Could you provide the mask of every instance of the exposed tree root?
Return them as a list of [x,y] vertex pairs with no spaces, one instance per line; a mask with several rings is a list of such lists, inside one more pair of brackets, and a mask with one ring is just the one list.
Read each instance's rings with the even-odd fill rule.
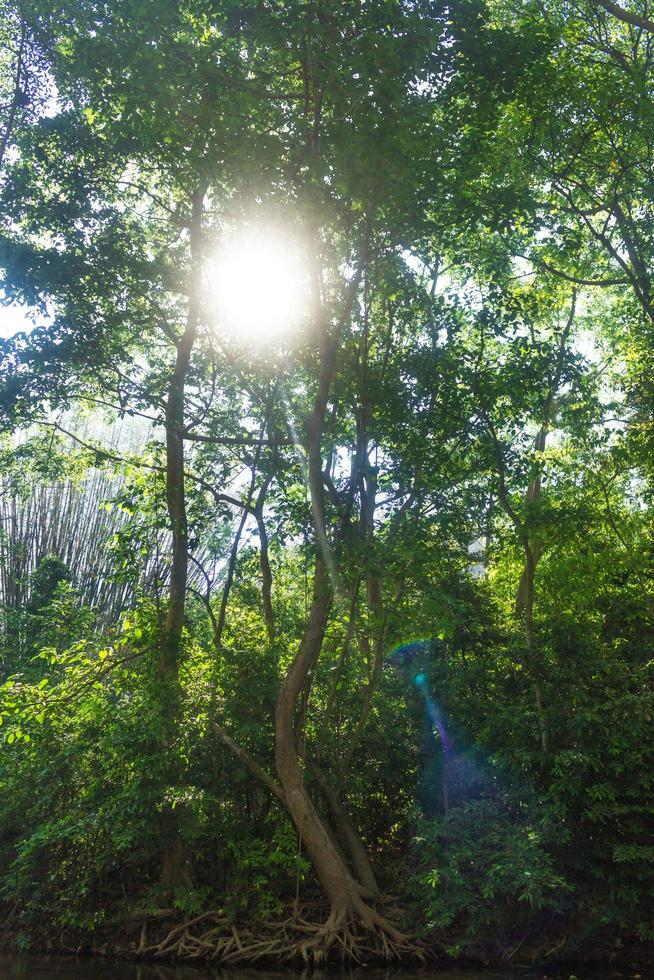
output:
[[364,962],[370,959],[380,959],[389,960],[402,957],[426,959],[426,950],[397,929],[391,922],[362,901],[355,899],[349,909],[332,911],[325,923],[316,928],[315,935],[299,944],[298,949],[305,961],[321,962],[333,956],[340,959]]
[[360,963],[372,960],[389,960],[403,957],[424,960],[429,954],[428,949],[403,934],[386,918],[355,897],[348,909],[332,911],[325,921],[312,921],[305,917],[310,911],[299,909],[283,921],[258,923],[254,926],[239,926],[219,912],[206,912],[182,923],[177,924],[154,942],[147,942],[148,926],[152,929],[155,924],[144,922],[130,946],[120,951],[138,957],[195,961],[203,960],[223,963],[254,962],[259,960],[290,961],[301,960],[307,963],[320,963],[330,959]]

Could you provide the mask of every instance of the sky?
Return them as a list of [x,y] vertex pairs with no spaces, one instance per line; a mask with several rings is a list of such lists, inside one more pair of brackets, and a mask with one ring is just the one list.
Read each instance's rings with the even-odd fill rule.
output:
[[34,325],[31,319],[29,319],[27,308],[18,306],[4,307],[0,307],[0,338],[7,338],[12,336],[19,331],[31,331]]

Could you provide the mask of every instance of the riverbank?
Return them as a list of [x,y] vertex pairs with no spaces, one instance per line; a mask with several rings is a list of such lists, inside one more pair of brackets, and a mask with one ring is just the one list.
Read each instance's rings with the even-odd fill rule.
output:
[[[186,966],[246,970],[280,970],[286,978],[298,966],[305,970],[366,968],[370,970],[389,968],[413,971],[414,975],[473,970],[475,976],[515,975],[577,977],[621,976],[634,978],[654,975],[654,948],[652,944],[619,945],[610,950],[598,945],[584,944],[572,933],[555,941],[551,935],[525,937],[510,947],[499,942],[471,944],[455,952],[437,941],[412,938],[405,931],[384,956],[362,935],[352,937],[348,947],[342,940],[326,944],[325,921],[308,921],[305,909],[276,921],[249,923],[230,921],[214,910],[183,920],[175,910],[161,910],[156,913],[133,914],[110,926],[106,924],[91,931],[68,927],[49,927],[43,922],[28,929],[15,912],[5,917],[0,933],[0,956],[8,963],[26,956],[53,956],[56,962],[69,956],[82,957],[85,963],[104,964],[115,961],[126,965]],[[0,971],[3,978],[12,974]]]

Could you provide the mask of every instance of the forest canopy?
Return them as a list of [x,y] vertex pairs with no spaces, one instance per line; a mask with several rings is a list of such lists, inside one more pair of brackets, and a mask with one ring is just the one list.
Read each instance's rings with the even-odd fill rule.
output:
[[654,23],[646,0],[71,0],[0,0],[0,905],[4,945],[221,960],[428,957],[433,954],[489,961],[644,959],[652,954],[654,573]]

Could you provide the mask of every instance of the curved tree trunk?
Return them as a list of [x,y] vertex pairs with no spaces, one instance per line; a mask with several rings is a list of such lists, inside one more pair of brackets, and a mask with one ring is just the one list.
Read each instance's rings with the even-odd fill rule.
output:
[[360,899],[360,889],[335,846],[306,788],[294,730],[294,715],[299,696],[319,657],[324,639],[332,593],[330,578],[331,553],[326,528],[322,454],[321,445],[325,415],[335,368],[336,342],[325,330],[320,347],[320,371],[315,401],[307,424],[308,474],[312,514],[317,550],[314,572],[312,598],[308,618],[298,652],[285,677],[277,701],[275,715],[276,768],[289,812],[330,903],[334,920],[345,921]]
[[331,598],[331,594],[326,563],[319,555],[316,560],[312,603],[308,622],[297,655],[286,676],[277,701],[275,716],[276,732],[276,767],[287,807],[321,883],[333,908],[349,907],[349,895],[356,891],[356,886],[341,856],[335,848],[330,835],[313,803],[305,786],[304,775],[299,759],[293,721],[297,700],[308,674],[318,659],[323,640]]
[[[408,948],[406,938],[364,900],[371,890],[355,880],[332,838],[328,828],[315,807],[305,784],[303,768],[300,762],[293,723],[296,706],[321,652],[331,601],[333,584],[329,572],[334,571],[326,527],[323,468],[321,445],[325,415],[335,368],[336,340],[325,332],[321,338],[318,389],[307,427],[308,477],[317,554],[315,560],[311,606],[298,652],[285,677],[277,701],[275,715],[276,767],[286,806],[297,828],[301,842],[309,857],[330,905],[330,914],[316,938],[306,944],[305,955],[311,950],[315,958],[322,958],[337,940],[342,950],[355,950],[357,928],[377,938],[380,951],[389,957],[392,949]],[[355,299],[361,273],[352,282],[349,310]]]

